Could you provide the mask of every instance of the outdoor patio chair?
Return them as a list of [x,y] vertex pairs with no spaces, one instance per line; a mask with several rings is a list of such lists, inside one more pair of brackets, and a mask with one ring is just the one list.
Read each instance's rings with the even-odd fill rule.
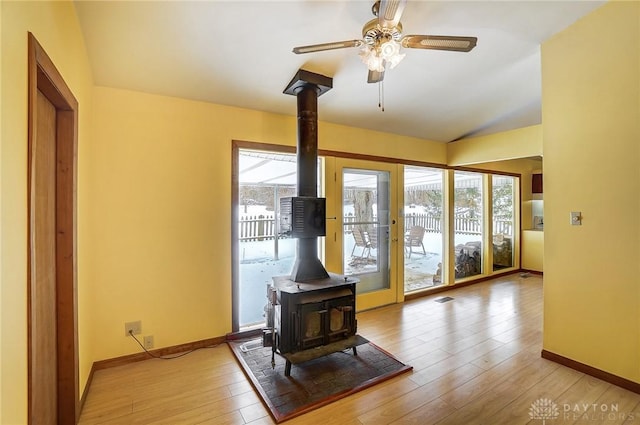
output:
[[408,256],[410,259],[413,252],[413,247],[421,247],[423,252],[422,255],[426,255],[426,251],[423,242],[425,232],[425,228],[421,226],[412,226],[409,232],[405,236],[405,253],[408,252]]
[[[366,232],[367,239],[369,243],[370,250],[373,249],[377,249],[378,247],[378,228],[374,227],[371,230]],[[370,251],[369,254],[370,256]]]
[[354,227],[352,230],[352,234],[354,238],[355,244],[352,250],[351,256],[353,257],[357,256],[355,254],[356,248],[361,248],[362,250],[358,257],[363,258],[369,255],[371,246],[366,236],[366,232],[362,231],[359,227]]

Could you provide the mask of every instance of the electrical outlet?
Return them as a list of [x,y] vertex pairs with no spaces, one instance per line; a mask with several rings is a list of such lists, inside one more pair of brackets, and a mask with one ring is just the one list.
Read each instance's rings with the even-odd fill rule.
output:
[[155,348],[154,347],[154,339],[153,335],[149,335],[144,337],[144,342],[143,340],[144,348],[148,350]]
[[134,335],[139,334],[141,334],[141,329],[142,329],[140,320],[136,321],[130,322],[125,322],[125,336],[129,336],[130,335],[129,331],[131,330]]

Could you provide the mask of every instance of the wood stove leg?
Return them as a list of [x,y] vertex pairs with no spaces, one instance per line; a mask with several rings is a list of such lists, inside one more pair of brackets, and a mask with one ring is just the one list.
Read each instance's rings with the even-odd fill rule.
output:
[[353,351],[353,355],[356,356],[357,356],[357,348],[355,345],[352,349]]
[[285,372],[284,373],[286,377],[289,377],[291,372],[291,362],[288,360],[286,360],[285,368]]

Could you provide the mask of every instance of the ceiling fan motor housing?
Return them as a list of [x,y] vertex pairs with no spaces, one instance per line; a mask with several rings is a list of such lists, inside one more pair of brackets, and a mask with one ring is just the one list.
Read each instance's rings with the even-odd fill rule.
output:
[[381,27],[378,19],[374,19],[365,24],[362,31],[363,41],[370,46],[376,46],[387,41],[394,40],[392,41],[400,42],[402,35],[402,26],[400,22],[395,27]]

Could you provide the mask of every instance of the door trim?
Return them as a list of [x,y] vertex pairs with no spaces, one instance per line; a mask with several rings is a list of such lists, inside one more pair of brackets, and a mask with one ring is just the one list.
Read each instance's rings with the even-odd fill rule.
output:
[[56,242],[56,283],[58,382],[58,423],[75,424],[79,418],[79,378],[77,314],[77,176],[78,102],[49,57],[32,33],[28,33],[28,154],[27,197],[28,209],[27,242],[28,380],[28,419],[31,424],[33,413],[37,407],[32,404],[32,386],[36,384],[33,380],[32,347],[31,341],[34,335],[32,316],[32,304],[33,282],[31,274],[32,264],[32,220],[34,212],[31,201],[32,193],[33,152],[36,135],[37,91],[41,91],[56,108]]

